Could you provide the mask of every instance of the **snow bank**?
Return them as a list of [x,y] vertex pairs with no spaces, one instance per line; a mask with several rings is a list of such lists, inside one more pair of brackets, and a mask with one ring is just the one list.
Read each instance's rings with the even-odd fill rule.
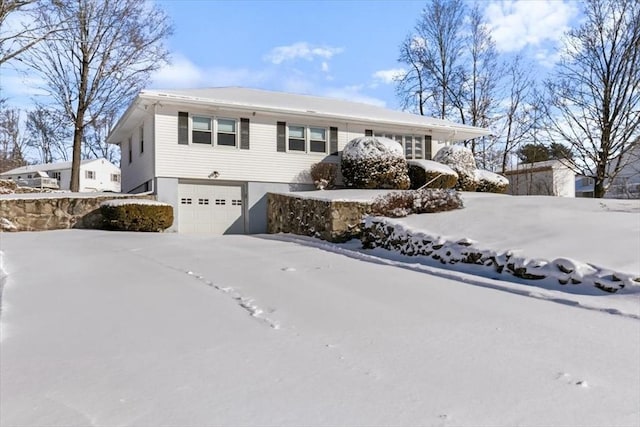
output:
[[509,185],[509,182],[507,178],[501,175],[486,170],[476,169],[475,173],[478,180],[482,180],[490,182],[496,185]]
[[453,169],[446,165],[435,161],[429,160],[407,160],[408,165],[411,165],[419,167],[427,171],[455,175],[457,178],[457,173]]

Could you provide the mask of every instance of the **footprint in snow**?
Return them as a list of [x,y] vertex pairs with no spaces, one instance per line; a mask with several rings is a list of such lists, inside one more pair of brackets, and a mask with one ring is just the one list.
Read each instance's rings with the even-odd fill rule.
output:
[[295,272],[296,270],[295,268],[291,267],[285,267],[281,268],[281,271],[288,272]]

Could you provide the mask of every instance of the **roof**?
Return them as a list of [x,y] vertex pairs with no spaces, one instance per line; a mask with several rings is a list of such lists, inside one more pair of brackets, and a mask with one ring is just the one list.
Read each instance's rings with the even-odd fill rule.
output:
[[567,169],[571,170],[570,166],[565,162],[561,160],[554,160],[545,161],[529,163],[522,163],[518,164],[514,169],[507,170],[503,173],[506,175],[511,175],[527,173],[542,171],[548,171],[556,169]]
[[[43,164],[29,165],[20,167],[7,171],[0,173],[0,176],[5,176],[26,173],[32,173],[40,171],[56,171],[60,170],[71,169],[72,165],[71,161],[66,162],[50,163]],[[103,158],[97,159],[89,159],[81,160],[81,166],[86,164],[100,160],[107,160]]]
[[438,134],[450,140],[464,140],[491,134],[488,129],[463,125],[448,121],[385,108],[368,104],[340,99],[262,90],[239,87],[218,87],[220,88],[144,90],[117,124],[108,140],[117,143],[115,134],[123,127],[127,116],[135,111],[136,102],[147,100],[162,102],[167,101],[180,104],[205,105],[216,105],[224,108],[254,111],[253,110],[302,116],[329,118],[365,123],[397,125],[418,128]]

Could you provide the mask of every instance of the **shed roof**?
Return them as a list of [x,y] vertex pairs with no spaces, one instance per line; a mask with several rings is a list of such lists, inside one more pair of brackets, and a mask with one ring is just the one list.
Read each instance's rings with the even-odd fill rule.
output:
[[[41,171],[47,172],[48,171],[56,171],[68,169],[71,169],[72,165],[71,160],[66,162],[50,163],[42,164],[28,165],[9,170],[2,173],[0,173],[0,176],[6,176],[25,173],[33,173]],[[103,158],[97,159],[89,159],[81,160],[81,166],[86,164],[100,160],[107,160]]]

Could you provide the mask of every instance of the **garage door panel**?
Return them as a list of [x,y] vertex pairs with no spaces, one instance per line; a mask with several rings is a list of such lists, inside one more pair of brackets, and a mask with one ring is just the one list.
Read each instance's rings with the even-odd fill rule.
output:
[[204,185],[191,184],[179,184],[179,207],[180,205],[179,220],[179,232],[203,232],[221,234],[229,234],[244,233],[244,222],[242,200],[242,188],[238,186]]

